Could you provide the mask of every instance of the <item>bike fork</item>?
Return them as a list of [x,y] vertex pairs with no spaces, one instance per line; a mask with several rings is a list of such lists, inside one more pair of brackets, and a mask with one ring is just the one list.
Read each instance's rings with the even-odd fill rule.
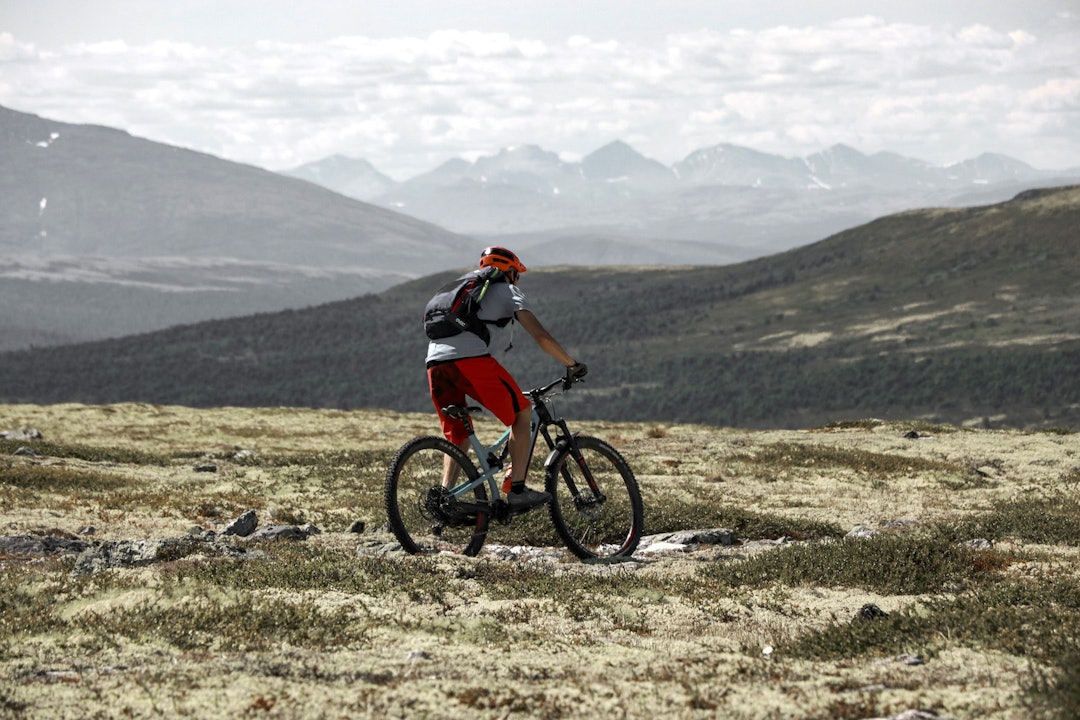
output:
[[589,492],[584,495],[570,470],[564,465],[559,469],[562,479],[574,500],[575,504],[579,506],[601,503],[606,499],[597,483],[593,474],[576,442],[576,434],[570,432],[564,421],[559,423],[560,432],[553,444],[553,450],[548,460],[549,465],[559,455],[567,452],[577,465],[586,484]]

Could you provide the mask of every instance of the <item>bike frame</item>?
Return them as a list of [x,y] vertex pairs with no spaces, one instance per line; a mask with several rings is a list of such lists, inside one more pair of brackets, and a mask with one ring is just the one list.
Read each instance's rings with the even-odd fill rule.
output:
[[[564,393],[585,374],[580,369],[576,377],[569,370],[565,377],[522,394],[530,399],[530,415],[520,415],[521,437],[511,440],[511,430],[505,430],[488,446],[477,437],[473,414],[483,409],[465,405],[463,401],[438,408],[445,420],[463,422],[457,432],[449,433],[468,442],[451,444],[445,437],[416,436],[399,449],[386,473],[384,498],[389,526],[407,553],[457,551],[476,556],[485,541],[492,522],[508,526],[514,518],[546,504],[554,531],[573,554],[585,561],[597,557],[629,556],[638,544],[645,520],[640,491],[630,468],[618,451],[601,439],[571,431],[563,417],[554,414],[554,396],[561,384]],[[543,437],[549,452],[536,472],[543,475],[543,493],[535,491],[518,497],[507,487],[502,470],[508,459],[539,466],[538,437]],[[530,524],[522,530],[527,537],[537,529]],[[525,418],[531,419],[526,439]]]
[[[496,500],[502,497],[501,485],[494,471],[502,468],[508,449],[510,429],[505,430],[493,444],[487,445],[480,442],[467,407],[461,419],[465,423],[470,445],[478,462],[480,473],[476,479],[455,485],[447,490],[456,499],[460,499],[486,481],[488,485],[489,497]],[[563,418],[554,418],[547,404],[546,394],[563,380],[559,380],[553,384],[527,392],[532,404],[532,416],[530,424],[529,452],[527,464],[531,464],[538,437],[543,437],[551,454],[563,443],[573,443],[573,436]],[[553,425],[561,432],[553,439],[549,430]],[[592,485],[591,474],[588,479]]]

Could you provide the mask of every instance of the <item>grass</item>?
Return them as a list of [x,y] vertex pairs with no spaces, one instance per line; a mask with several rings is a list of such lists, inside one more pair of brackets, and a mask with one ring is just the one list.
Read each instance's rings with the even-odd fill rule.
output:
[[787,649],[794,654],[821,660],[847,658],[868,654],[884,656],[906,653],[919,653],[932,657],[954,643],[986,650],[996,650],[1042,663],[1057,664],[1075,651],[1075,636],[1062,632],[1062,628],[1076,628],[1080,623],[1079,587],[1075,579],[1041,578],[1036,582],[1029,580],[1012,580],[986,584],[957,597],[928,599],[916,605],[875,620],[841,622],[798,638]]
[[[261,523],[313,522],[325,531],[304,542],[262,543],[238,559],[203,553],[195,540],[147,567],[73,575],[73,557],[0,556],[0,716],[205,716],[208,711],[267,716],[570,717],[586,713],[607,716],[857,718],[890,716],[918,706],[956,717],[1075,717],[1080,698],[1080,573],[1076,572],[1080,505],[1071,492],[1077,477],[1075,434],[997,432],[918,426],[933,438],[907,439],[913,424],[858,420],[804,432],[757,432],[671,425],[592,424],[586,431],[612,441],[634,468],[645,494],[647,533],[728,527],[743,541],[784,541],[711,548],[611,565],[584,565],[567,556],[546,560],[385,555],[381,488],[386,465],[398,445],[430,419],[371,414],[113,407],[109,410],[42,408],[50,440],[25,442],[37,456],[0,455],[0,488],[8,534],[71,535],[87,524],[98,529],[83,540],[183,537],[192,525],[218,530],[246,509],[256,509]],[[559,545],[544,513],[491,531],[491,543]],[[872,620],[854,619],[867,602],[886,611]],[[871,537],[846,537],[856,524],[879,529]],[[116,426],[127,426],[125,445],[112,446]],[[360,536],[344,532],[356,518],[368,525]],[[924,664],[909,667],[893,658],[918,654]],[[325,421],[323,434],[310,432],[314,420]],[[216,472],[194,471],[209,461]]]
[[889,453],[879,453],[858,449],[822,446],[788,442],[769,444],[753,453],[735,453],[730,460],[775,468],[835,467],[851,469],[868,475],[883,476],[916,472],[938,471],[962,473],[965,469],[955,463]]
[[71,468],[60,466],[10,465],[6,467],[0,467],[0,482],[13,489],[33,494],[42,492],[59,494],[77,491],[102,493],[124,487],[128,482],[121,476],[109,473],[93,472],[80,472]]
[[976,550],[957,544],[943,533],[913,533],[883,534],[868,538],[847,538],[831,543],[790,545],[736,564],[718,564],[700,572],[702,579],[729,587],[778,583],[786,585],[841,586],[861,589],[882,595],[916,595],[960,590],[983,575],[1006,567],[1016,559],[988,550]]
[[368,627],[364,619],[356,619],[345,607],[326,612],[311,601],[294,603],[263,599],[251,601],[239,598],[225,602],[216,600],[181,603],[169,606],[150,603],[107,613],[88,612],[72,622],[77,630],[102,638],[103,642],[116,643],[122,638],[130,641],[162,643],[181,651],[216,651],[247,652],[273,649],[286,644],[310,649],[325,650],[360,644],[366,638]]
[[14,440],[0,437],[0,455],[10,455],[22,448],[29,448],[37,454],[54,458],[73,459],[102,463],[127,463],[139,465],[166,465],[172,456],[160,453],[142,451],[130,448],[123,448],[104,446],[90,446],[78,444],[58,443],[40,439],[30,440]]
[[1010,537],[1033,543],[1057,545],[1080,546],[1080,525],[1076,522],[1080,514],[1080,499],[1074,493],[1059,489],[1034,497],[1026,497],[1007,500],[988,512],[966,519],[958,524],[957,533],[972,537],[979,537],[996,540]]
[[434,580],[442,577],[432,562],[422,557],[404,565],[399,559],[372,557],[354,557],[314,546],[287,544],[273,548],[273,554],[250,561],[217,560],[192,564],[178,564],[163,571],[165,575],[180,583],[209,584],[227,590],[244,590],[255,588],[295,591],[325,591],[386,597],[403,593],[420,600],[438,584]]
[[755,512],[719,500],[715,502],[703,502],[686,498],[679,491],[660,491],[652,495],[647,517],[649,531],[656,533],[719,527],[733,529],[742,538],[771,539],[788,538],[807,540],[842,536],[845,530],[833,523],[790,517],[778,514]]

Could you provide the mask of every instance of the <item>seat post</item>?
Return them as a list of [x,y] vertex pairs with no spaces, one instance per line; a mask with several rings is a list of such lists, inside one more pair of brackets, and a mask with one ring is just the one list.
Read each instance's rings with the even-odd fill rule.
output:
[[449,418],[460,420],[464,425],[467,435],[473,436],[475,433],[470,411],[473,409],[463,405],[451,405],[443,408],[443,413]]

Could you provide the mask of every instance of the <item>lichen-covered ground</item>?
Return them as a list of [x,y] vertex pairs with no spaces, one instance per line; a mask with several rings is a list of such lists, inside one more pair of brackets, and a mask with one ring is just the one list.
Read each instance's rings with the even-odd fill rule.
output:
[[[575,428],[603,437],[627,457],[643,487],[649,533],[716,527],[736,528],[740,544],[640,552],[630,563],[582,564],[557,548],[511,552],[507,547],[530,544],[531,525],[495,527],[480,557],[410,557],[393,552],[381,512],[382,477],[392,452],[412,436],[438,432],[431,416],[287,409],[195,409],[141,405],[0,406],[0,430],[39,429],[42,440],[0,440],[1,535],[70,538],[86,542],[187,536],[194,528],[218,531],[246,509],[255,509],[262,525],[311,523],[323,531],[307,540],[245,544],[242,559],[192,552],[138,567],[75,575],[73,555],[28,556],[10,553],[0,558],[0,717],[403,717],[414,718],[591,717],[870,718],[921,709],[946,717],[1024,718],[1061,711],[1077,681],[1064,664],[1077,650],[1080,525],[1080,434],[973,430],[916,423],[855,422],[801,431],[757,431],[649,424],[577,423]],[[853,619],[869,603],[888,614],[872,621]],[[363,534],[347,532],[357,519],[366,525]]]

